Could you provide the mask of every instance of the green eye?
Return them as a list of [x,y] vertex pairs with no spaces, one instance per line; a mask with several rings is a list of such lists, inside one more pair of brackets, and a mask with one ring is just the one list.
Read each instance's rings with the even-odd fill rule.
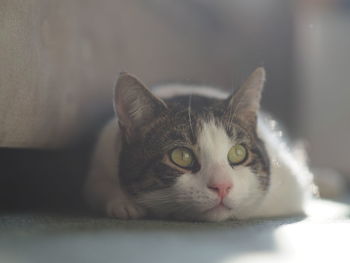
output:
[[231,148],[228,153],[228,159],[230,163],[230,164],[235,165],[239,164],[245,161],[247,157],[247,152],[246,148],[242,145],[240,144],[238,144],[232,147]]
[[193,165],[194,159],[192,152],[188,149],[183,147],[179,147],[174,149],[173,149],[170,154],[170,158],[172,162],[179,166],[183,168],[189,168]]

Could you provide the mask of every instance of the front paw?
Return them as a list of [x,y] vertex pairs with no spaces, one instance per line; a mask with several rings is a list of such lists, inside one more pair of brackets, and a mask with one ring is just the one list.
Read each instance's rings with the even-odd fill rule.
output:
[[124,198],[120,198],[112,200],[111,201],[107,203],[106,212],[108,216],[121,219],[138,219],[142,218],[145,214],[145,213],[144,209],[135,204],[134,202],[128,199]]

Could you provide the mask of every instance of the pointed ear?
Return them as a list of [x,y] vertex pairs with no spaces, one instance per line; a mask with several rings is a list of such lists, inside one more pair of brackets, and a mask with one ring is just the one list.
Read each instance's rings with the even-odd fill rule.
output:
[[256,125],[257,114],[260,108],[260,102],[263,88],[265,80],[265,71],[263,67],[259,67],[251,74],[243,85],[229,98],[228,103],[227,110],[230,118],[236,118],[251,127],[255,129]]
[[166,104],[159,98],[153,95],[150,90],[145,87],[136,77],[123,72],[119,77],[115,88],[114,97],[114,108],[118,118],[120,126],[126,133],[127,137],[134,136],[141,127],[152,120],[157,115],[167,108]]

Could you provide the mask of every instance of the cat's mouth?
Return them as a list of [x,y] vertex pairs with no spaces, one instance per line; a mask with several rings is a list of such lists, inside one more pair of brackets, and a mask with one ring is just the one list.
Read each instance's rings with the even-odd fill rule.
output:
[[221,200],[221,202],[217,204],[211,208],[207,210],[204,211],[204,213],[208,213],[220,211],[225,211],[232,210],[232,208],[227,206],[228,205],[225,205]]

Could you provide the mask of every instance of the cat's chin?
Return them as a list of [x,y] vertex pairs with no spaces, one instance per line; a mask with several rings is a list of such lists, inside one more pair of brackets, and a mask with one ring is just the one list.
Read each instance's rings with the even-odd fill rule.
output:
[[226,220],[230,218],[232,214],[232,208],[230,208],[222,204],[220,204],[204,212],[202,216],[203,220],[215,222],[222,221]]

